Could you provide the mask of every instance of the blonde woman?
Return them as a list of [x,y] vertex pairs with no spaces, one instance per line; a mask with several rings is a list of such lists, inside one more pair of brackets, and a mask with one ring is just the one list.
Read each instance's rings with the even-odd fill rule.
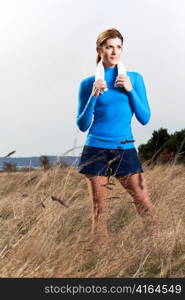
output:
[[143,173],[144,172],[135,147],[131,126],[131,121],[134,113],[139,122],[144,126],[149,122],[151,113],[147,98],[145,86],[142,75],[136,72],[126,72],[126,74],[118,74],[118,68],[123,50],[123,36],[117,29],[112,28],[102,32],[98,35],[96,43],[97,59],[97,65],[101,63],[104,70],[104,78],[95,80],[95,76],[91,76],[82,80],[79,87],[78,101],[77,124],[80,130],[84,132],[89,129],[78,166],[79,172],[85,175],[87,182],[90,197],[93,205],[92,220],[92,229],[93,233],[102,232],[107,236],[107,228],[106,224],[108,208],[108,203],[107,199],[108,195],[107,184],[108,186],[110,176],[114,176],[128,192],[133,198],[137,211],[151,230],[154,231],[154,211]]

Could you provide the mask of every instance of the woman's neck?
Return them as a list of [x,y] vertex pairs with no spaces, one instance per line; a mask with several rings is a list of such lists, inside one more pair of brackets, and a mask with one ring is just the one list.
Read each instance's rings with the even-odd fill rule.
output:
[[113,65],[102,62],[102,63],[105,69],[106,68],[114,68],[116,65],[117,64]]

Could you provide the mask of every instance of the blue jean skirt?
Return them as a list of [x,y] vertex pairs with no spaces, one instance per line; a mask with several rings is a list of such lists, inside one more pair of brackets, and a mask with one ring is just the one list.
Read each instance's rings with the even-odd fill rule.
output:
[[117,177],[132,174],[144,172],[136,150],[135,148],[125,149],[110,149],[84,145],[83,149],[78,165],[78,172],[84,174],[89,174],[102,176],[106,176],[108,177],[113,176]]

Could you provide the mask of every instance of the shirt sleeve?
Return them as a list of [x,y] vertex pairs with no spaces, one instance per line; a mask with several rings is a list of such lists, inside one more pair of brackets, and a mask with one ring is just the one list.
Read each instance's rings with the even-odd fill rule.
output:
[[134,86],[131,91],[128,92],[131,103],[132,108],[138,121],[143,125],[147,124],[149,122],[151,115],[151,113],[147,97],[146,90],[143,78],[141,74],[137,73],[136,82]]
[[92,96],[91,93],[91,88],[88,83],[87,80],[83,80],[80,85],[78,95],[78,105],[76,121],[77,125],[80,130],[84,132],[90,127],[93,117],[94,108],[96,103],[96,97]]

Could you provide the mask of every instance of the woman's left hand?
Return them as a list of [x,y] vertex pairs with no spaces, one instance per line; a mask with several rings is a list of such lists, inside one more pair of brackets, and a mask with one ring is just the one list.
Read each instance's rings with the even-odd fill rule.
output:
[[132,90],[132,86],[129,76],[121,74],[117,76],[116,79],[115,83],[115,87],[121,87],[125,88],[125,90],[129,92],[130,91]]

